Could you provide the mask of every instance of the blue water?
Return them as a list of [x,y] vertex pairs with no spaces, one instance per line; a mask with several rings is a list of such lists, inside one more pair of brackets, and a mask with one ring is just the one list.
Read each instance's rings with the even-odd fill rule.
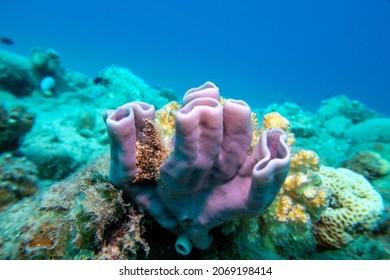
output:
[[38,46],[46,48],[52,47],[59,52],[64,66],[95,76],[104,67],[115,64],[127,67],[153,85],[167,86],[175,90],[179,96],[188,88],[202,84],[206,80],[211,80],[219,86],[224,96],[246,100],[251,106],[262,107],[272,102],[294,101],[308,108],[318,108],[322,99],[339,94],[346,94],[352,99],[358,99],[377,111],[390,115],[390,0],[330,0],[324,1],[302,0],[208,0],[187,1],[181,0],[117,0],[113,1],[93,0],[69,0],[65,1],[35,0],[1,0],[0,36],[9,37],[15,42],[14,46],[0,46],[26,55],[32,47]]

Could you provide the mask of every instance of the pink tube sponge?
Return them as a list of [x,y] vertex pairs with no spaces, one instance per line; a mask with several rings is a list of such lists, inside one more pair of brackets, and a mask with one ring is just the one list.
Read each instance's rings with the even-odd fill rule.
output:
[[250,108],[245,102],[227,99],[222,106],[220,101],[219,90],[214,84],[208,82],[200,87],[189,90],[183,98],[183,106],[175,115],[175,134],[172,145],[173,153],[159,166],[159,175],[155,182],[134,181],[139,169],[135,160],[137,141],[147,141],[147,135],[143,134],[145,120],[153,118],[154,111],[146,103],[129,103],[113,111],[108,111],[104,114],[111,145],[111,163],[110,176],[112,183],[138,204],[146,209],[164,227],[180,235],[178,243],[184,240],[183,244],[177,244],[176,249],[183,254],[188,254],[191,247],[188,242],[200,249],[206,249],[210,246],[212,239],[209,233],[211,229],[227,221],[235,218],[258,215],[265,211],[275,198],[288,173],[291,154],[287,141],[286,132],[276,128],[263,131],[257,145],[251,150],[252,129]]

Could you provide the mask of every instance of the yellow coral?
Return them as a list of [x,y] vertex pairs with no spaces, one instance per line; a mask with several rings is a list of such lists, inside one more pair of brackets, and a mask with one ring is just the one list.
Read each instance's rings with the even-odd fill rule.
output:
[[278,222],[284,223],[289,222],[297,223],[298,224],[302,223],[306,223],[310,221],[310,217],[306,211],[305,206],[299,203],[295,203],[291,196],[287,195],[281,195],[274,201],[277,202],[273,205],[277,206],[271,210],[271,215],[274,215]]
[[[278,222],[291,222],[297,225],[307,225],[313,220],[318,220],[318,212],[325,208],[329,200],[329,196],[325,187],[319,182],[313,179],[312,173],[319,169],[319,157],[315,152],[306,150],[300,150],[291,158],[290,171],[282,187],[275,200],[270,208],[269,214],[275,217]],[[288,133],[288,143],[291,147],[295,142],[295,137],[293,133],[289,132],[290,124],[288,120],[276,112],[272,112],[265,115],[263,119],[263,129],[267,129],[272,127],[276,127],[280,128]]]
[[259,122],[257,116],[257,114],[253,112],[251,112],[251,116],[252,132],[252,137],[251,148],[253,149],[256,144],[257,144],[260,139],[261,134],[261,130],[259,128]]
[[156,127],[158,127],[159,128],[162,139],[161,139],[165,147],[169,147],[172,138],[175,133],[175,116],[176,112],[180,109],[180,105],[177,101],[172,101],[159,110],[155,112],[155,121]]
[[291,147],[295,145],[296,141],[295,136],[292,132],[287,132],[288,136],[287,144]]
[[276,210],[275,216],[279,222],[285,222],[288,220],[288,216],[289,212],[293,209],[293,205],[294,203],[291,197],[287,195],[283,195],[277,199],[275,204],[277,205],[275,210]]
[[283,187],[284,190],[289,191],[293,190],[302,185],[310,182],[310,181],[307,175],[302,172],[297,172],[299,173],[291,173],[287,176],[285,181],[282,187]]
[[290,122],[285,118],[278,113],[276,112],[270,112],[263,117],[263,124],[264,128],[268,129],[273,128],[279,128],[287,132],[290,128]]
[[[271,248],[270,250],[278,250],[281,248],[291,248],[291,242],[300,243],[296,247],[310,249],[316,244],[312,232],[313,223],[317,222],[322,211],[327,207],[330,197],[326,186],[322,184],[318,176],[314,174],[319,167],[319,158],[317,154],[311,151],[301,150],[292,158],[290,171],[285,181],[275,199],[266,212],[261,215],[258,220],[254,219],[250,222],[243,220],[240,221],[239,231],[244,232],[246,242],[263,242],[264,246]],[[252,123],[253,133],[252,140],[256,144],[262,131],[274,127],[279,128],[287,132],[288,136],[288,143],[291,148],[295,143],[295,137],[293,133],[289,131],[290,127],[290,122],[278,113],[273,112],[264,116],[263,126],[257,130],[258,122],[256,115],[252,112]],[[253,226],[260,223],[264,225],[259,228]]]
[[384,208],[381,196],[364,177],[350,170],[342,168],[336,169],[322,166],[318,172],[321,177],[323,184],[327,185],[332,195],[329,207],[321,213],[321,220],[316,226],[315,230],[318,243],[324,246],[330,247],[341,248],[353,239],[354,234],[366,230],[372,230],[376,227],[381,214]]
[[296,154],[292,156],[290,164],[290,169],[295,170],[299,170],[303,168],[307,168],[313,170],[318,170],[320,165],[320,161],[319,157],[314,151],[306,150],[299,150]]
[[309,220],[310,222],[310,217],[306,212],[306,207],[301,204],[295,204],[289,213],[288,216],[291,221],[296,222],[303,223],[307,223]]
[[[329,193],[328,189],[323,189],[325,188],[320,189],[313,187],[314,188],[310,188],[308,194],[306,191],[304,194],[305,198],[306,197],[308,205],[316,208],[323,207],[327,206],[328,200],[329,202],[329,197],[330,193]],[[310,191],[314,193],[310,195]]]
[[[296,143],[295,136],[292,132],[289,131],[290,127],[290,122],[285,118],[283,116],[276,112],[271,112],[265,115],[264,116],[262,122],[263,126],[259,129],[253,129],[253,132],[252,143],[257,143],[263,130],[266,129],[275,128],[279,128],[286,132],[288,136],[287,144],[291,147]],[[252,127],[255,128],[258,126],[258,121],[257,116],[256,114],[252,112]]]
[[302,193],[305,198],[307,201],[311,201],[317,198],[318,198],[319,192],[317,188],[315,187],[310,186],[310,187],[304,189]]
[[284,222],[289,221],[297,225],[301,225],[310,223],[319,219],[319,214],[327,207],[329,200],[329,191],[321,182],[314,173],[318,169],[319,163],[319,157],[312,151],[301,150],[296,154],[294,155],[291,161],[292,167],[286,179],[271,208],[276,213],[271,215],[275,216],[278,222]]

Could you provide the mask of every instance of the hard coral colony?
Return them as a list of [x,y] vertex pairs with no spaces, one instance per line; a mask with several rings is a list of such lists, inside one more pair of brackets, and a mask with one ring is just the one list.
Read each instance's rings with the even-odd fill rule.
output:
[[[110,141],[111,158],[110,167],[110,181],[140,206],[144,208],[165,228],[179,235],[176,244],[176,250],[180,253],[186,255],[190,253],[193,245],[200,249],[207,249],[213,240],[208,231],[225,222],[236,218],[261,215],[274,200],[282,185],[289,171],[291,154],[286,132],[278,128],[263,129],[256,138],[252,130],[253,116],[249,107],[245,102],[229,99],[221,101],[218,88],[210,81],[200,87],[189,90],[183,97],[183,107],[172,106],[171,110],[155,113],[154,107],[146,103],[132,102],[124,105],[115,110],[106,111],[103,115]],[[175,133],[172,138],[172,132],[162,135],[172,123],[173,115]],[[257,144],[251,143],[253,139],[259,140]]]

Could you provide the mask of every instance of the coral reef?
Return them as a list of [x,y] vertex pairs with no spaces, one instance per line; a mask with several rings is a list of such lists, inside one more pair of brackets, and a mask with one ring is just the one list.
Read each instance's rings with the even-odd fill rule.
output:
[[148,85],[139,77],[135,75],[128,69],[120,66],[113,65],[102,70],[99,74],[99,79],[101,79],[102,91],[99,98],[99,102],[105,106],[115,108],[127,102],[134,101],[142,101],[153,105],[157,108],[161,108],[170,101],[175,99],[175,95],[166,89],[159,89]]
[[355,236],[364,231],[373,231],[378,225],[379,219],[384,209],[383,202],[381,196],[364,177],[347,169],[341,168],[336,169],[322,166],[318,173],[322,181],[331,191],[331,197],[329,205],[326,210],[321,213],[321,218],[315,229],[318,243],[323,246],[328,247],[341,248],[353,240]]
[[274,252],[282,258],[301,258],[313,252],[317,246],[312,232],[314,223],[320,219],[321,212],[325,210],[328,204],[330,195],[329,190],[321,182],[316,175],[316,172],[319,168],[319,158],[314,152],[305,150],[300,150],[292,156],[290,167],[290,171],[283,185],[274,202],[258,221],[261,225],[260,235],[264,241],[259,240],[256,242],[263,242],[264,246],[270,251]]
[[0,89],[2,89],[11,92],[15,95],[20,97],[30,95],[33,91],[38,86],[38,82],[36,78],[33,73],[33,68],[28,58],[0,49]]
[[[167,90],[153,88],[124,68],[119,71],[129,74],[115,77],[115,72],[107,76],[108,81],[114,81],[112,86],[94,85],[91,79],[82,74],[66,69],[60,65],[59,56],[54,50],[45,50],[37,48],[33,50],[30,58],[15,55],[4,51],[4,63],[10,73],[15,72],[21,67],[24,72],[29,74],[34,81],[34,90],[22,98],[16,97],[13,92],[1,91],[2,101],[6,103],[9,114],[5,109],[0,108],[0,145],[1,151],[12,150],[24,156],[37,165],[40,179],[54,181],[70,175],[83,165],[91,162],[108,150],[108,140],[104,123],[95,121],[103,109],[108,107],[111,94],[115,95],[115,103],[132,95],[136,89],[159,106],[169,101],[172,96]],[[55,82],[55,87],[50,89],[53,94],[50,99],[44,96],[39,91],[39,81],[50,76]],[[29,115],[19,107],[24,104],[29,104]],[[0,87],[7,82],[0,79]],[[99,96],[99,90],[108,92]],[[28,133],[27,132],[34,120],[34,125]],[[3,58],[3,52],[0,52],[0,62]],[[125,95],[121,97],[121,92],[128,91]],[[11,91],[11,88],[5,87],[6,89]],[[15,108],[11,112],[10,108]]]
[[354,124],[362,122],[369,119],[379,117],[379,114],[372,110],[368,108],[360,102],[356,100],[351,101],[348,97],[344,95],[337,96],[327,99],[322,102],[321,107],[318,112],[318,118],[325,120],[331,119],[335,117],[343,117],[349,120]]
[[53,49],[49,49],[45,50],[41,48],[33,48],[30,53],[30,59],[34,75],[39,83],[39,89],[44,96],[48,97],[65,92],[80,90],[92,86],[92,81],[85,75],[65,68],[61,66],[59,54]]
[[[291,147],[290,170],[276,198],[263,214],[250,218],[233,219],[211,230],[214,240],[208,250],[193,249],[188,257],[174,251],[176,237],[191,225],[177,206],[168,217],[178,223],[178,216],[185,224],[173,233],[160,226],[150,214],[137,205],[109,182],[107,175],[109,168],[109,140],[104,122],[98,121],[101,111],[130,101],[141,100],[160,109],[137,130],[134,163],[139,169],[129,185],[142,185],[141,194],[157,192],[157,188],[172,189],[163,185],[164,172],[159,168],[175,155],[176,116],[193,114],[200,111],[199,104],[186,111],[197,98],[182,105],[177,102],[165,103],[176,99],[171,90],[149,85],[126,69],[114,65],[105,69],[93,80],[85,75],[62,67],[59,55],[53,50],[33,49],[30,58],[0,50],[0,92],[2,105],[0,109],[0,223],[0,259],[253,259],[390,259],[390,176],[388,172],[390,157],[389,119],[344,96],[324,100],[318,112],[290,102],[270,105],[251,113],[244,125],[251,128],[251,142],[248,154],[258,151],[256,145],[260,141],[262,133],[280,127],[288,136],[287,142]],[[188,173],[195,186],[213,180],[209,185],[213,188],[220,178],[212,178],[206,174],[203,179],[198,179],[202,172],[190,167]],[[366,177],[372,185],[352,172],[340,175],[338,169],[323,173],[324,166],[346,167]],[[40,84],[47,77],[53,77],[50,97],[43,94]],[[226,113],[231,101],[211,95]],[[186,207],[205,202],[196,196],[184,201]],[[188,250],[188,240],[179,238],[178,249]],[[224,197],[223,188],[214,188],[214,197]],[[384,210],[380,211],[379,193],[383,199]],[[185,127],[192,128],[195,124],[180,126],[179,135]],[[361,188],[372,189],[360,196]],[[178,161],[178,171],[184,170],[182,163]],[[197,129],[192,129],[188,134],[195,136]],[[244,150],[241,146],[232,150]],[[219,167],[213,165],[212,172]]]
[[14,157],[9,153],[5,153],[0,156],[0,208],[10,204],[14,203],[24,197],[29,196],[33,194],[37,191],[38,187],[37,182],[37,171],[35,165],[31,162],[24,158],[18,158]]
[[0,259],[129,259],[146,256],[149,251],[149,246],[141,236],[144,230],[142,224],[143,214],[136,211],[133,206],[124,204],[121,192],[115,189],[101,174],[106,166],[107,158],[103,157],[97,162],[75,175],[50,187],[39,199],[27,198],[5,209],[0,216],[0,222],[3,226],[0,236]]
[[[40,48],[33,48],[31,52],[30,58],[15,54],[4,50],[0,50],[0,89],[8,91],[19,97],[30,96],[36,91],[40,91],[40,86],[44,85],[41,90],[45,96],[50,96],[64,92],[71,91],[75,91],[92,85],[92,81],[85,75],[66,69],[60,65],[60,58],[57,52],[52,49],[44,50]],[[48,79],[50,76],[50,81],[47,85]],[[48,85],[51,87],[47,88]]]
[[300,106],[296,104],[290,102],[286,102],[281,105],[276,104],[272,104],[268,106],[264,109],[259,111],[258,114],[260,117],[265,115],[269,113],[276,112],[283,116],[289,121],[290,125],[290,131],[297,137],[301,137],[308,138],[314,136],[316,133],[316,127],[310,115],[306,112],[304,112]]
[[[315,251],[316,245],[316,241],[312,232],[313,228],[313,224],[319,220],[321,212],[327,207],[330,195],[328,189],[322,185],[315,173],[319,168],[320,164],[318,155],[311,151],[303,150],[299,150],[291,157],[290,170],[283,184],[274,201],[267,210],[260,217],[238,220],[225,224],[223,230],[225,234],[233,233],[238,244],[239,248],[243,248],[243,252],[242,257],[251,259],[256,258],[286,259],[293,258],[302,258]],[[263,118],[263,126],[259,130],[274,128],[283,128],[292,140],[290,145],[294,144],[295,136],[289,131],[290,127],[289,121],[278,113],[267,113]]]
[[227,100],[221,105],[218,87],[208,81],[200,87],[188,90],[183,99],[183,107],[175,113],[175,136],[171,154],[159,169],[159,173],[152,171],[155,178],[147,176],[145,181],[136,177],[144,171],[136,156],[140,151],[140,144],[147,145],[149,141],[154,148],[152,158],[143,158],[147,163],[155,161],[151,166],[158,166],[165,158],[165,153],[162,148],[155,144],[155,133],[148,134],[148,126],[153,124],[154,108],[146,103],[137,102],[125,104],[116,110],[105,111],[104,116],[110,141],[111,156],[110,179],[115,186],[123,190],[125,195],[133,199],[136,203],[144,208],[164,227],[179,235],[176,245],[176,250],[184,255],[189,254],[193,245],[200,249],[207,249],[212,241],[209,230],[229,220],[244,216],[255,216],[263,212],[273,201],[289,170],[290,150],[287,144],[287,135],[283,130],[276,128],[263,130],[259,141],[250,155],[252,135],[252,116],[248,105],[242,101]]
[[362,151],[355,154],[351,159],[344,162],[343,166],[357,173],[362,175],[368,179],[373,179],[387,175],[390,173],[390,162],[382,158],[380,154],[374,152],[368,151]]
[[61,70],[60,62],[60,58],[58,53],[53,49],[44,50],[41,48],[34,48],[31,50],[30,57],[31,63],[35,72],[38,73],[38,74],[41,79],[45,77],[45,76],[49,76],[56,75],[57,72]]
[[[35,133],[25,140],[21,148],[22,154],[37,165],[39,177],[42,179],[58,180],[64,178],[76,170],[84,161],[82,152],[78,145],[73,146],[61,144],[60,138],[58,136],[51,134],[48,130],[44,134],[42,130],[36,135]],[[37,143],[37,139],[41,140]],[[45,154],[41,152],[45,150]]]
[[37,165],[39,172],[39,178],[47,180],[55,180],[62,179],[69,175],[84,164],[92,161],[106,151],[103,144],[107,142],[107,138],[104,134],[104,126],[96,125],[95,120],[97,116],[96,109],[85,108],[76,106],[72,103],[68,103],[62,107],[63,113],[58,117],[58,110],[52,106],[47,107],[44,114],[38,113],[35,124],[32,130],[26,136],[19,150],[22,154]]
[[21,140],[27,132],[29,132],[32,127],[34,123],[35,116],[27,112],[26,108],[22,106],[19,106],[12,108],[9,113],[0,103],[0,152],[15,150],[19,147]]
[[[317,112],[305,111],[298,105],[288,102],[280,105],[274,104],[259,112],[260,116],[272,110],[279,112],[290,121],[291,130],[295,135],[297,141],[294,148],[297,150],[301,149],[314,150],[320,157],[323,165],[339,167],[347,160],[351,158],[353,154],[360,150],[374,150],[379,145],[386,144],[388,138],[386,128],[386,118],[380,118],[379,114],[366,107],[361,103],[349,100],[346,96],[338,96],[323,101],[321,106]],[[368,143],[373,143],[369,146],[368,147]]]
[[389,143],[390,141],[390,134],[388,128],[390,125],[390,118],[377,118],[371,119],[359,123],[351,127],[346,133],[346,137],[350,139],[354,143],[374,142],[378,142]]
[[322,252],[317,253],[312,255],[312,259],[331,260],[390,260],[390,253],[389,248],[385,248],[382,244],[378,242],[371,236],[364,235],[360,235],[341,250],[329,250]]
[[[383,208],[381,197],[365,179],[355,179],[360,176],[352,172],[342,180],[339,176],[322,171],[331,169],[320,165],[319,156],[314,152],[300,149],[291,157],[290,170],[275,200],[263,215],[257,218],[245,219],[224,225],[224,233],[234,233],[239,248],[245,248],[244,258],[289,258],[300,259],[313,255],[318,245],[330,248],[342,248],[356,237],[365,232],[372,232],[378,225]],[[288,122],[277,113],[269,113],[264,116],[263,124],[266,128],[273,127],[289,128]],[[335,218],[331,215],[332,211],[347,212],[354,218],[349,222]],[[346,182],[349,177],[351,182]],[[385,170],[387,165],[383,164]]]

